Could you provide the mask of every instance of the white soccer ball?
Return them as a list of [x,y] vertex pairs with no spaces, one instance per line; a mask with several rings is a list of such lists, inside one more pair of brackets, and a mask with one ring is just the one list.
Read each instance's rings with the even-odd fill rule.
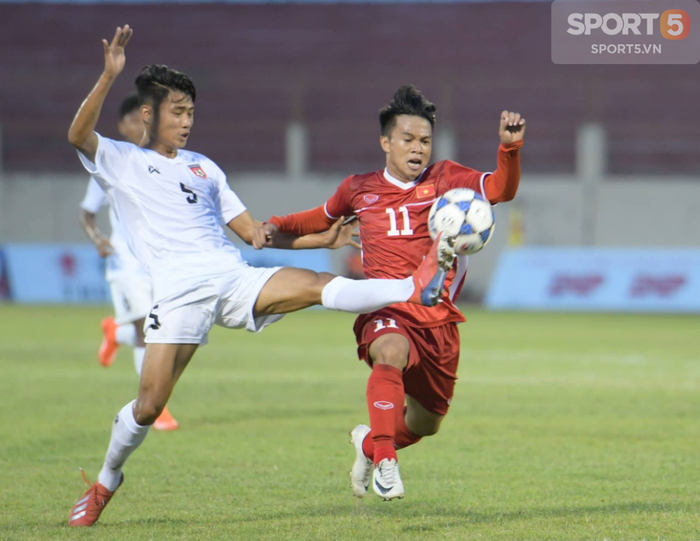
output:
[[431,237],[435,239],[439,232],[443,231],[447,234],[455,237],[455,250],[458,255],[473,254],[483,249],[490,239],[494,231],[495,223],[493,211],[488,201],[480,194],[464,187],[450,190],[437,199],[430,210],[428,225]]

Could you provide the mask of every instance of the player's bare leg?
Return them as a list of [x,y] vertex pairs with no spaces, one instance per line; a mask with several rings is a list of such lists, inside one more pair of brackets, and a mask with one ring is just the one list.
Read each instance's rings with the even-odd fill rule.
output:
[[[142,318],[133,323],[137,330],[137,345],[134,349],[134,360],[137,372],[141,376],[145,353],[146,344],[145,343],[145,334],[144,332],[145,318]],[[166,404],[161,413],[153,424],[153,429],[161,431],[169,431],[176,430],[179,426],[179,422],[170,414]],[[157,346],[155,343],[153,346]]]
[[397,302],[405,302],[414,293],[415,288],[411,278],[404,280],[352,280],[326,273],[317,273],[311,270],[286,267],[274,274],[261,290],[255,305],[254,313],[256,317],[294,312],[315,305],[322,305],[327,308],[357,313],[370,312]]
[[441,423],[446,416],[426,410],[415,398],[405,394],[406,404],[406,408],[404,416],[407,429],[419,439],[425,437],[434,435],[439,431]]
[[169,344],[151,343],[147,345],[145,358],[139,386],[139,394],[133,408],[134,416],[137,423],[141,425],[152,425],[162,412],[176,384],[198,347],[198,344]]
[[424,260],[411,277],[404,279],[386,279],[352,280],[327,273],[317,273],[311,270],[288,267],[281,269],[270,278],[261,291],[256,302],[254,313],[256,317],[289,313],[315,305],[322,305],[329,309],[357,313],[369,313],[395,303],[406,302],[434,306],[438,302],[447,273],[451,267],[455,257],[452,239],[439,235]]
[[294,312],[315,305],[322,304],[323,289],[336,277],[332,274],[326,273],[317,273],[311,270],[289,267],[285,267],[276,272],[268,281],[259,293],[253,313],[256,317]]
[[128,458],[143,442],[151,426],[162,412],[179,378],[197,349],[197,344],[149,344],[146,349],[146,353],[140,381],[138,398],[125,406],[119,411],[112,427],[112,433],[104,464],[97,480],[73,507],[69,521],[69,526],[90,526],[98,520],[101,513],[123,481],[122,467]]

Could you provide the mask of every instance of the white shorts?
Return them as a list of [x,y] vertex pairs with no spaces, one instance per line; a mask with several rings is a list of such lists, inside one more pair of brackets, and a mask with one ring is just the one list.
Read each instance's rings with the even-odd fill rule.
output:
[[180,293],[168,296],[158,301],[153,307],[145,323],[146,343],[196,344],[205,345],[208,341],[208,332],[214,324],[229,328],[243,328],[252,332],[260,332],[264,327],[281,319],[284,315],[274,315],[255,318],[253,313],[255,304],[261,291],[269,279],[283,267],[267,268],[243,267],[242,268],[206,279],[183,289]]
[[152,306],[152,301],[153,293],[150,279],[147,275],[140,273],[135,273],[131,274],[123,274],[113,278],[109,282],[115,313],[115,321],[119,324],[126,324],[131,323],[147,316]]

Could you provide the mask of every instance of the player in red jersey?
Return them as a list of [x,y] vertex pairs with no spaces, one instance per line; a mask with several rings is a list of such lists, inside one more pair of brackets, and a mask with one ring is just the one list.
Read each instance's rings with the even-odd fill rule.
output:
[[[326,231],[338,217],[355,215],[359,219],[365,276],[369,278],[406,278],[419,265],[431,242],[427,224],[429,211],[436,198],[453,188],[470,188],[482,194],[493,204],[513,200],[519,184],[520,174],[519,152],[523,142],[525,122],[518,113],[502,111],[499,130],[498,168],[492,173],[482,173],[450,161],[441,161],[429,166],[436,107],[413,86],[403,86],[396,93],[392,102],[378,113],[382,130],[380,142],[386,157],[386,169],[348,177],[325,205],[309,211],[273,218],[255,232],[254,245],[261,248],[266,238],[278,231],[300,235]],[[404,497],[404,489],[399,473],[396,450],[401,449],[437,432],[452,400],[459,357],[459,335],[457,324],[466,321],[455,304],[467,272],[467,257],[459,257],[447,277],[441,303],[433,309],[402,303],[357,317],[354,329],[358,345],[358,356],[373,368],[366,388],[371,429],[361,424],[350,433],[356,452],[356,459],[350,474],[353,492],[358,498],[365,495],[372,476],[374,492],[384,500]]]

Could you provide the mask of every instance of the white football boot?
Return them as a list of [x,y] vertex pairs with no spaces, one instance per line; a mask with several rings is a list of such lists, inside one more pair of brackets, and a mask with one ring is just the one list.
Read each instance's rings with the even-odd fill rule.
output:
[[374,468],[373,483],[374,492],[383,500],[388,501],[395,499],[400,499],[404,497],[404,487],[400,477],[398,462],[394,459],[384,459]]
[[363,448],[363,442],[371,430],[368,426],[361,424],[353,429],[350,433],[350,443],[355,447],[356,457],[349,475],[353,494],[356,498],[361,498],[365,496],[370,482],[373,466],[373,462],[364,455]]

